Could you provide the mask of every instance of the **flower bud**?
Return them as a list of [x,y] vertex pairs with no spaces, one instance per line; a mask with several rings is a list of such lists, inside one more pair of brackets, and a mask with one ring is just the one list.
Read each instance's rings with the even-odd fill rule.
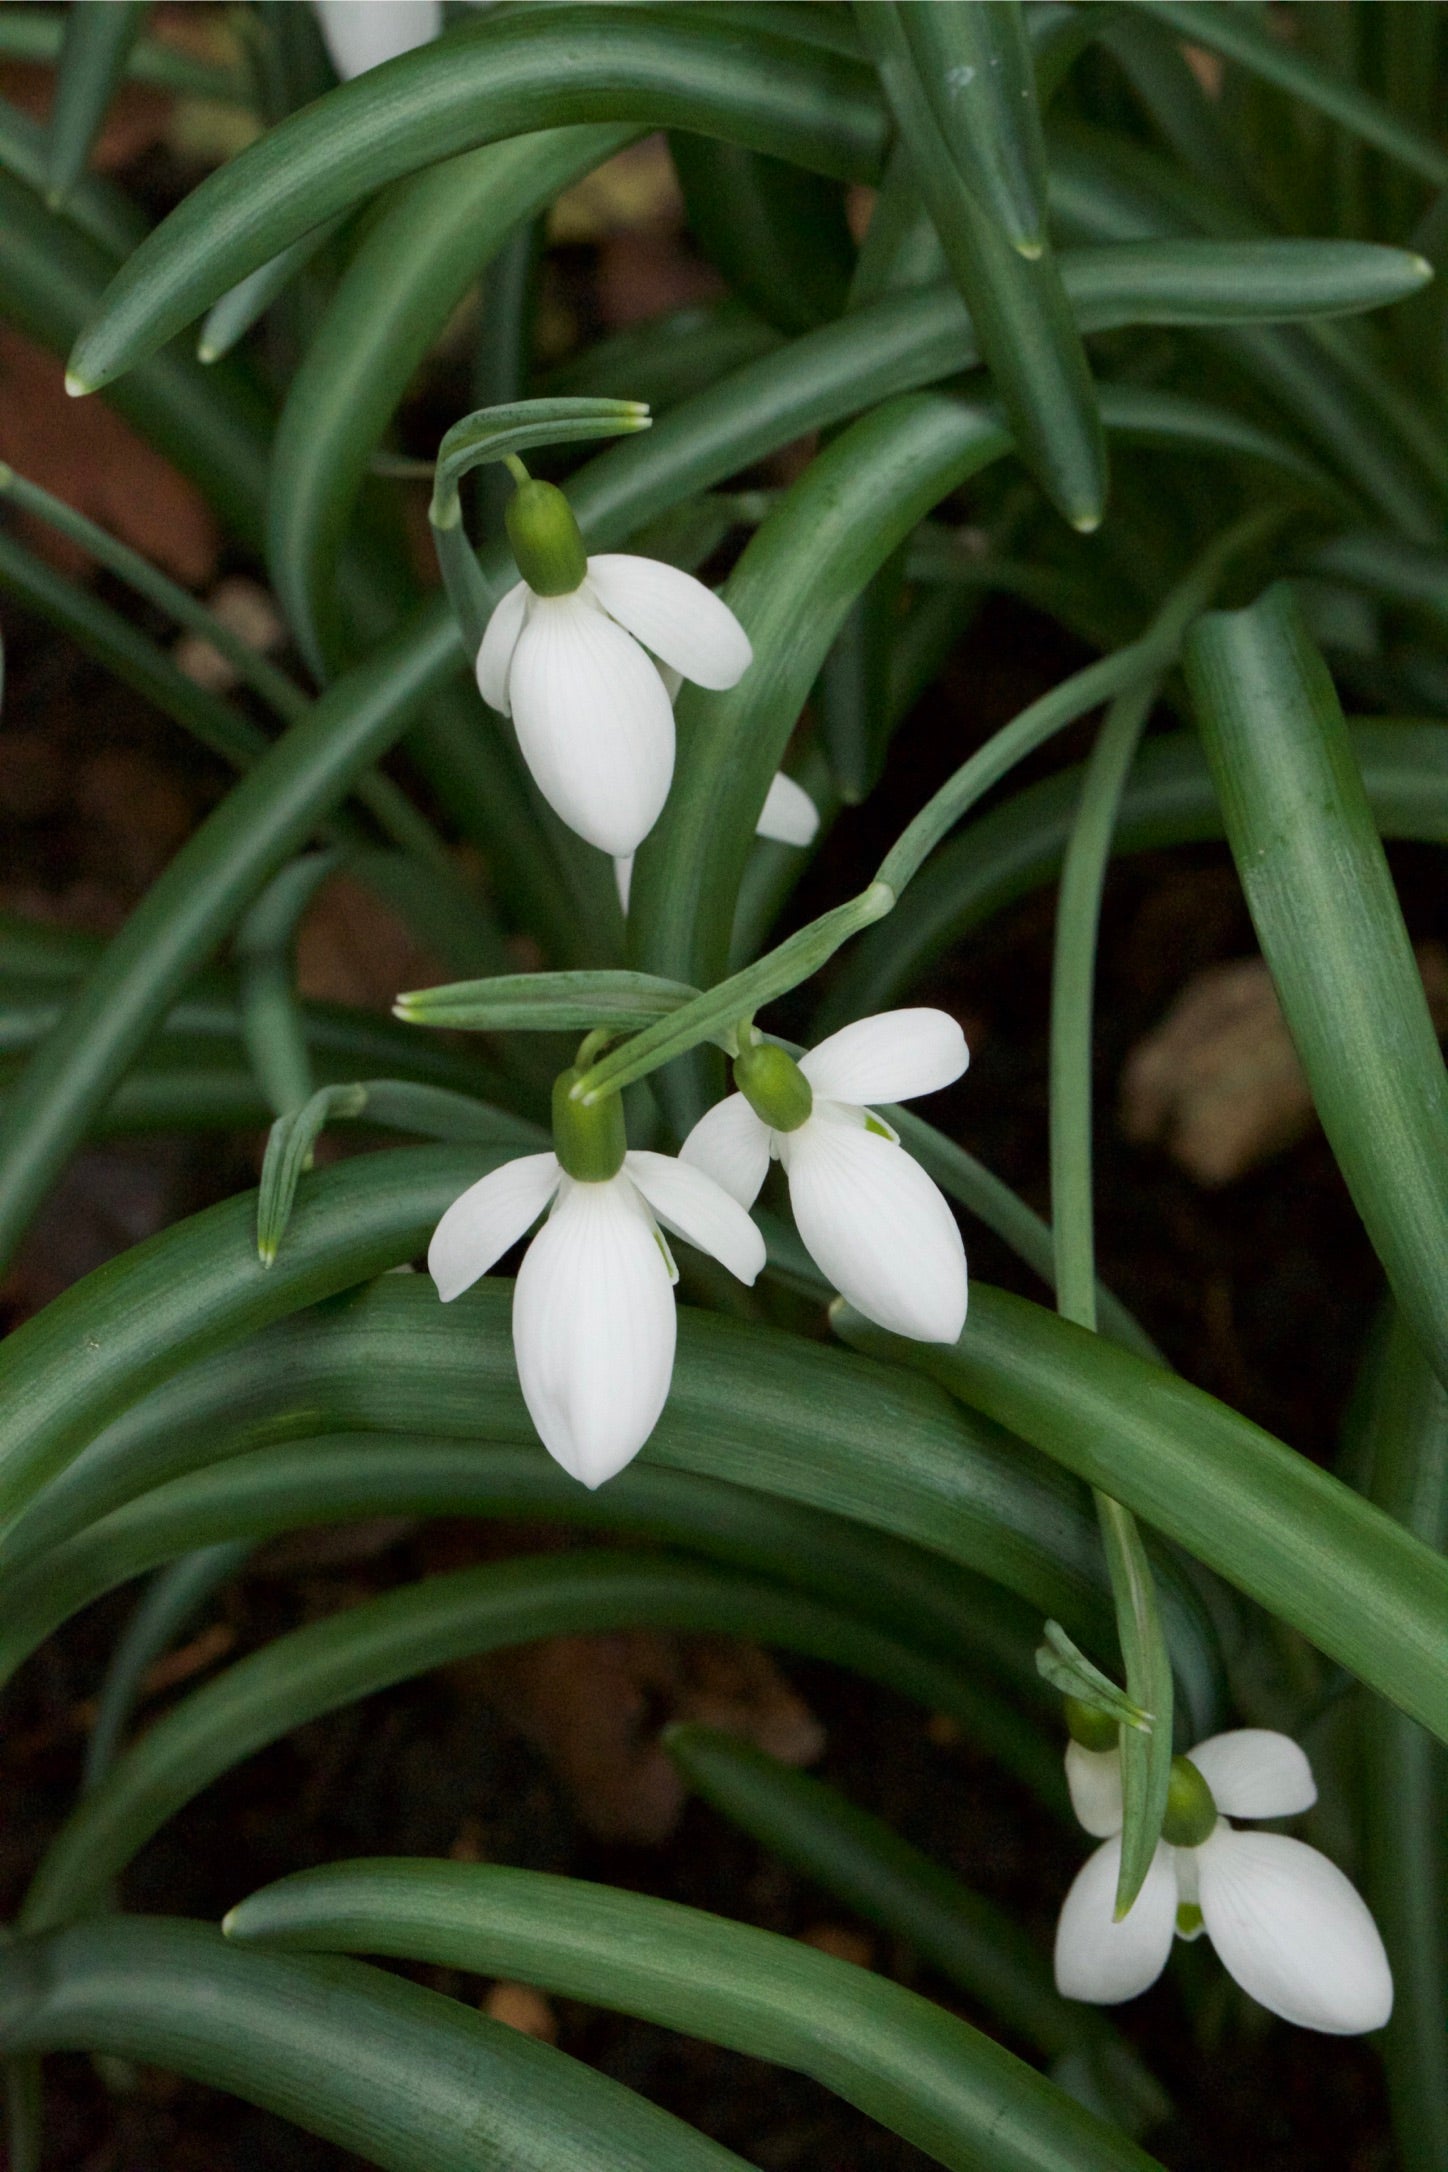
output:
[[587,557],[578,523],[564,493],[551,483],[531,479],[518,486],[505,511],[506,528],[521,578],[536,596],[551,597],[574,593],[583,583],[587,570]]
[[1217,1827],[1218,1813],[1214,1797],[1204,1777],[1186,1756],[1178,1756],[1172,1759],[1167,1802],[1162,1829],[1163,1838],[1173,1846],[1191,1848],[1202,1844]]
[[618,1174],[626,1155],[626,1133],[621,1099],[617,1093],[609,1093],[591,1107],[571,1098],[572,1088],[585,1073],[572,1066],[557,1077],[552,1092],[552,1119],[555,1154],[565,1173],[579,1182],[606,1182]]
[[798,1129],[809,1119],[813,1108],[813,1093],[808,1080],[796,1062],[782,1048],[763,1042],[743,1047],[733,1066],[733,1079],[755,1113],[772,1131],[788,1133]]
[[1084,1748],[1098,1753],[1116,1749],[1119,1745],[1120,1722],[1114,1716],[1067,1693],[1063,1698],[1064,1718],[1070,1737]]

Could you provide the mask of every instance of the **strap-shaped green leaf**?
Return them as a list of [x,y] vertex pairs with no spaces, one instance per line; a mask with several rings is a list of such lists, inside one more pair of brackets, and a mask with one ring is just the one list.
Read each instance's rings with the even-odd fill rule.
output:
[[553,1636],[651,1625],[743,1635],[847,1667],[968,1725],[977,1700],[961,1667],[906,1644],[888,1632],[803,1593],[698,1562],[590,1550],[562,1556],[524,1557],[424,1579],[287,1634],[233,1666],[170,1711],[119,1759],[106,1779],[79,1804],[48,1850],[33,1880],[20,1920],[28,1930],[48,1929],[87,1911],[150,1835],[220,1774],[293,1728],[400,1681],[452,1661]]
[[109,5],[72,7],[67,10],[53,104],[49,122],[48,199],[54,208],[60,208],[84,172],[108,105],[127,68],[131,52],[143,28],[149,0],[111,0]]
[[[1448,2005],[1448,1755],[1416,1723],[1376,1697],[1360,1713],[1363,1753],[1371,1784],[1363,1789],[1362,1812],[1368,1891],[1392,1963],[1396,1998],[1383,2045],[1395,2139],[1405,2172],[1429,2172],[1448,2157],[1448,2035],[1442,2024]],[[1378,1505],[1440,1553],[1448,1546],[1448,1399],[1398,1315],[1380,1323],[1351,1415],[1347,1447],[1367,1462],[1367,1489]]]
[[270,1955],[229,1944],[213,1926],[176,1919],[102,1918],[0,1954],[0,2047],[9,2052],[90,2051],[172,2069],[275,2112],[387,2172],[543,2172],[746,2172],[742,2160],[607,2077],[464,2005],[390,1974],[347,1961]]
[[550,8],[508,14],[399,57],[385,73],[359,76],[286,120],[195,189],[129,261],[72,356],[72,374],[92,390],[140,361],[246,275],[312,227],[413,170],[505,137],[583,122],[682,127],[720,135],[842,179],[874,179],[882,156],[885,124],[868,71],[844,57],[765,32],[747,39],[695,8],[615,8],[603,19],[592,8]]
[[[1103,1567],[1088,1505],[1074,1484],[988,1421],[964,1412],[930,1385],[804,1341],[684,1307],[670,1401],[648,1447],[648,1459],[707,1476],[724,1469],[740,1485],[860,1521],[943,1554],[1099,1643],[1106,1628]],[[183,1371],[129,1409],[36,1502],[3,1549],[7,1574],[151,1487],[271,1440],[326,1426],[475,1438],[484,1415],[493,1439],[530,1444],[535,1436],[519,1394],[510,1331],[511,1286],[492,1278],[447,1308],[421,1277],[384,1275],[367,1292],[275,1326],[270,1333]],[[1214,1635],[1173,1563],[1158,1561],[1180,1693],[1198,1733],[1209,1730],[1221,1687]],[[131,1376],[142,1368],[141,1323],[126,1308],[113,1331],[131,1346]],[[254,1279],[272,1284],[289,1269],[290,1245],[268,1278],[248,1259]]]
[[1082,532],[1100,524],[1106,495],[1106,447],[1078,323],[1069,305],[1058,264],[1038,225],[1031,259],[1019,255],[989,207],[962,183],[921,81],[918,59],[903,25],[911,11],[888,0],[872,0],[856,9],[856,24],[876,63],[915,178],[956,283],[970,310],[979,344],[1023,459],[1064,516]]
[[664,1731],[663,1744],[692,1787],[712,1806],[800,1873],[909,1946],[1039,2052],[1057,2061],[1080,2059],[1100,2093],[1122,2105],[1122,2123],[1132,2134],[1164,2114],[1167,2103],[1159,2086],[1100,2013],[1056,1993],[1044,1957],[1014,1918],[979,1895],[875,1817],[820,1780],[781,1763],[738,1737],[697,1723],[675,1723]]
[[1029,1664],[1034,1618],[998,1588],[921,1549],[820,1509],[782,1501],[721,1478],[637,1463],[595,1493],[571,1481],[539,1447],[402,1435],[345,1434],[257,1449],[154,1489],[8,1579],[0,1610],[0,1676],[6,1676],[65,1619],[116,1585],[170,1562],[175,1568],[234,1539],[244,1555],[257,1540],[300,1527],[395,1515],[543,1519],[656,1540],[795,1588],[877,1624],[904,1643],[956,1663],[969,1651],[976,1696],[956,1690],[956,1714],[973,1742],[1014,1772],[1052,1809],[1068,1815],[1057,1747],[1038,1732],[1042,1699]]
[[1205,617],[1189,642],[1186,665],[1192,698],[1249,907],[1329,1141],[1404,1313],[1440,1377],[1448,1383],[1448,1081],[1409,940],[1332,681],[1306,632],[1289,588],[1281,583],[1248,610]]
[[970,1407],[990,1415],[1124,1505],[1303,1634],[1439,1737],[1448,1741],[1448,1562],[1304,1457],[1192,1385],[1016,1297],[974,1285],[968,1326],[956,1348],[903,1342],[866,1323],[839,1301],[833,1311],[837,1330],[856,1348],[894,1357],[937,1378]]
[[897,17],[913,60],[917,79],[955,173],[1018,252],[1029,258],[1040,255],[1046,241],[1046,155],[1037,106],[1031,48],[1020,0],[943,0],[941,5],[900,8]]
[[1153,2161],[999,2046],[939,2007],[871,1972],[772,1933],[637,1893],[503,1866],[379,1859],[332,1865],[280,1881],[239,1904],[225,1920],[231,1939],[289,1948],[379,1952],[512,1977],[651,2019],[811,2075],[955,2172],[1147,2172]]

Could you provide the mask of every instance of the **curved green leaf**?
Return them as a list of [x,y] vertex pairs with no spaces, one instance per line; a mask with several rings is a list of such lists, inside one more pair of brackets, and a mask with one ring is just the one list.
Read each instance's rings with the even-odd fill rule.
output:
[[112,95],[125,75],[133,48],[143,28],[149,0],[110,0],[110,5],[73,6],[67,10],[53,103],[49,121],[48,202],[59,209],[85,170]]
[[297,1726],[442,1664],[546,1637],[645,1626],[732,1633],[825,1659],[888,1685],[927,1707],[968,1719],[976,1701],[957,1667],[802,1593],[698,1563],[592,1550],[564,1556],[519,1557],[406,1585],[276,1639],[177,1704],[118,1759],[107,1778],[82,1800],[50,1846],[33,1879],[20,1919],[25,1930],[45,1930],[86,1912],[152,1833],[215,1778]]
[[953,1348],[910,1343],[884,1334],[837,1301],[832,1318],[852,1347],[892,1357],[941,1381],[968,1406],[995,1418],[1173,1539],[1439,1736],[1448,1741],[1448,1562],[1304,1457],[1196,1387],[1018,1298],[976,1285],[963,1339]]
[[810,2075],[957,2172],[1146,2172],[1153,2161],[1000,2047],[939,2007],[869,1971],[781,1936],[636,1893],[503,1866],[381,1859],[333,1865],[280,1881],[243,1901],[225,1920],[230,1938],[289,1948],[372,1951],[512,1977],[644,2017]]
[[82,1785],[86,1791],[98,1784],[113,1764],[133,1710],[140,1698],[151,1666],[205,1607],[217,1590],[237,1573],[252,1550],[246,1540],[227,1537],[170,1562],[152,1580],[114,1644],[96,1702],[96,1715],[88,1737]]
[[788,162],[712,137],[673,131],[669,151],[682,189],[690,234],[705,256],[723,272],[732,291],[763,319],[787,334],[806,331],[837,316],[845,304],[855,257],[840,185]]
[[116,1585],[170,1562],[176,1571],[237,1541],[243,1554],[258,1540],[295,1528],[385,1516],[476,1516],[551,1520],[652,1538],[796,1588],[879,1625],[904,1643],[957,1663],[968,1649],[973,1667],[1009,1685],[1008,1702],[986,1687],[956,1689],[955,1711],[973,1742],[1010,1768],[1056,1812],[1067,1810],[1059,1758],[1034,1729],[1041,1698],[1030,1668],[1033,1617],[986,1583],[912,1546],[815,1508],[802,1508],[720,1479],[637,1464],[594,1493],[570,1480],[538,1447],[352,1433],[254,1450],[151,1491],[8,1580],[0,1613],[0,1677],[8,1676],[60,1623]]
[[867,71],[845,58],[762,32],[747,40],[695,8],[615,8],[603,19],[592,8],[547,8],[487,19],[353,80],[284,121],[195,189],[128,262],[72,355],[72,374],[93,390],[144,358],[234,284],[311,228],[415,169],[504,138],[577,122],[667,125],[721,135],[838,178],[871,180],[879,169],[885,125]]
[[603,969],[556,973],[510,975],[492,979],[445,984],[398,994],[393,1013],[407,1024],[456,1030],[499,1031],[514,1029],[584,1033],[601,1026],[616,1025],[620,1031],[645,1026],[698,996],[697,988],[636,971]]
[[[1071,309],[1054,254],[1037,227],[1029,259],[1018,252],[991,212],[963,182],[921,81],[919,61],[904,24],[918,10],[873,2],[856,8],[857,28],[874,57],[913,172],[947,262],[971,313],[979,344],[1023,458],[1063,516],[1085,533],[1100,523],[1107,489],[1105,444],[1078,320]],[[962,15],[990,12],[947,5],[943,13],[951,25]],[[971,43],[994,43],[986,33],[964,29],[956,34]],[[981,89],[989,112],[1004,101]],[[1024,89],[1031,104],[1034,85],[1027,69]],[[933,46],[941,35],[924,30],[919,35]]]
[[512,2028],[399,1977],[346,1961],[272,1956],[230,1944],[212,1926],[172,1919],[105,1918],[0,1952],[0,2046],[12,2054],[65,2050],[100,2052],[171,2069],[265,2107],[389,2172],[593,2172],[745,2172],[742,2160],[613,2081]]
[[671,1759],[702,1798],[781,1859],[870,1922],[905,1942],[1037,2051],[1052,2059],[1083,2055],[1090,2071],[1135,2083],[1138,2103],[1158,2117],[1166,2107],[1160,2089],[1097,2011],[1057,1994],[1044,1956],[1011,1916],[984,1899],[876,1818],[820,1780],[782,1764],[748,1742],[698,1723],[674,1723],[661,1737]]
[[1304,628],[1289,589],[1281,583],[1246,611],[1209,614],[1195,630],[1185,658],[1188,683],[1249,907],[1329,1141],[1403,1312],[1441,1378],[1448,1383],[1448,1080],[1413,953],[1331,679]]
[[[931,1385],[795,1338],[682,1308],[671,1399],[646,1451],[648,1461],[707,1475],[726,1470],[735,1482],[905,1537],[988,1578],[1091,1638],[1101,1633],[1104,1576],[1093,1521],[1077,1488],[991,1423],[964,1414]],[[328,1427],[475,1437],[484,1421],[493,1440],[531,1443],[535,1437],[518,1389],[509,1325],[511,1286],[493,1278],[447,1308],[421,1278],[385,1275],[365,1293],[277,1326],[267,1336],[184,1371],[127,1410],[32,1507],[3,1548],[8,1573],[146,1489],[264,1442]],[[72,1309],[116,1348],[102,1407],[119,1409],[167,1369],[151,1337],[199,1342],[198,1324],[186,1322],[184,1286],[168,1275],[166,1302],[149,1295],[149,1324],[125,1299],[102,1308],[92,1277],[89,1304]],[[1208,1721],[1220,1687],[1213,1638],[1191,1593],[1169,1562],[1161,1564],[1175,1665],[1193,1723]],[[315,1178],[291,1239],[269,1276],[254,1263],[245,1200],[226,1237],[239,1296],[245,1288],[235,1263],[270,1291],[305,1256],[303,1216],[339,1170]],[[465,1162],[455,1157],[456,1176],[416,1202],[433,1220],[464,1180]],[[150,1289],[165,1265],[153,1253],[130,1287]],[[388,1157],[420,1183],[423,1151]],[[403,1254],[424,1242],[429,1218],[397,1244]],[[34,1369],[40,1402],[47,1393],[43,1366]],[[102,1408],[99,1380],[90,1407]]]
[[[1383,2044],[1395,2138],[1404,2172],[1431,2172],[1448,2157],[1448,1959],[1448,1757],[1418,1726],[1380,1699],[1370,1699],[1360,1715],[1367,1784],[1361,1793],[1368,1889],[1393,1968],[1396,1999]],[[1349,1439],[1366,1450],[1369,1492],[1378,1505],[1439,1552],[1448,1547],[1448,1399],[1400,1319],[1392,1317],[1371,1355]]]
[[1017,0],[996,0],[982,6],[971,0],[946,0],[946,5],[900,7],[897,18],[912,57],[919,86],[934,117],[939,136],[960,179],[1018,252],[1030,259],[1040,254],[1045,244],[1045,147],[1036,105],[1036,85],[1024,13]]

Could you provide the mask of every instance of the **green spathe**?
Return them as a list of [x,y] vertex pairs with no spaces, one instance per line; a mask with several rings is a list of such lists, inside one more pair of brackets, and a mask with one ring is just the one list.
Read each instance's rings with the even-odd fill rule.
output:
[[813,1109],[813,1092],[808,1079],[793,1058],[783,1049],[767,1042],[744,1046],[733,1066],[734,1081],[758,1117],[772,1130],[785,1133],[797,1130],[809,1119]]
[[578,523],[564,493],[551,483],[531,478],[518,486],[504,513],[507,531],[521,578],[537,596],[552,597],[574,593],[582,585],[587,569],[587,557]]
[[552,1116],[555,1153],[565,1173],[579,1182],[605,1182],[616,1176],[623,1165],[626,1151],[626,1136],[622,1102],[617,1094],[608,1095],[592,1106],[571,1098],[571,1090],[583,1074],[577,1067],[571,1067],[559,1074],[552,1091]]

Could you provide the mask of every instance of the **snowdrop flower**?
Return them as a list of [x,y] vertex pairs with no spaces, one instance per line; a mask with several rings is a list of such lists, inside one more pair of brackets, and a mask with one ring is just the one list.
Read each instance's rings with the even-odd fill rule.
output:
[[[819,826],[819,812],[806,790],[782,772],[778,772],[772,781],[755,827],[755,835],[766,840],[799,847],[807,846],[813,841]],[[629,905],[634,854],[615,858],[615,874],[621,907],[626,915]]]
[[345,82],[382,63],[433,40],[442,28],[441,0],[314,0],[324,39],[338,76]]
[[579,1070],[562,1073],[553,1095],[555,1151],[523,1156],[490,1173],[451,1204],[434,1231],[427,1263],[444,1303],[468,1289],[549,1208],[548,1218],[525,1254],[515,1285],[512,1319],[515,1354],[524,1401],[546,1448],[572,1476],[593,1489],[627,1464],[649,1438],[668,1396],[675,1350],[674,1263],[659,1225],[710,1253],[746,1284],[752,1284],[766,1260],[763,1238],[745,1211],[703,1173],[663,1154],[626,1150],[621,1102],[615,1094],[589,1109],[568,1098]]
[[1317,1792],[1306,1754],[1289,1737],[1269,1730],[1243,1729],[1216,1735],[1174,1761],[1164,1832],[1139,1897],[1122,1922],[1112,1920],[1121,1851],[1122,1793],[1119,1750],[1071,1741],[1066,1754],[1067,1777],[1077,1818],[1102,1844],[1078,1873],[1062,1908],[1055,1948],[1056,1986],[1067,1997],[1103,2004],[1119,2003],[1147,1989],[1163,1971],[1175,1935],[1190,1940],[1206,1931],[1228,1971],[1248,1994],[1273,2013],[1301,2027],[1344,2036],[1376,2029],[1387,2023],[1394,2002],[1391,1972],[1380,1935],[1366,1904],[1343,1873],[1316,1849],[1283,1835],[1239,1830],[1228,1820],[1286,1817],[1311,1807]]
[[501,598],[488,623],[477,658],[478,687],[487,704],[513,719],[521,752],[544,798],[570,829],[616,857],[633,853],[658,819],[672,781],[675,741],[671,691],[654,660],[705,689],[732,688],[753,660],[749,640],[728,606],[698,580],[669,564],[626,554],[586,555],[577,523],[561,490],[532,478],[520,484],[506,510],[507,528],[522,579]]
[[917,1008],[879,1014],[844,1027],[796,1062],[781,1048],[757,1040],[742,1050],[733,1068],[737,1091],[706,1113],[685,1141],[680,1157],[705,1171],[747,1208],[756,1199],[772,1156],[784,1166],[799,1235],[823,1274],[862,1315],[893,1332],[922,1341],[954,1342],[963,1327],[967,1306],[966,1266],[960,1232],[944,1196],[867,1103],[908,1099],[944,1087],[964,1072],[969,1057],[960,1027],[940,1010]]

